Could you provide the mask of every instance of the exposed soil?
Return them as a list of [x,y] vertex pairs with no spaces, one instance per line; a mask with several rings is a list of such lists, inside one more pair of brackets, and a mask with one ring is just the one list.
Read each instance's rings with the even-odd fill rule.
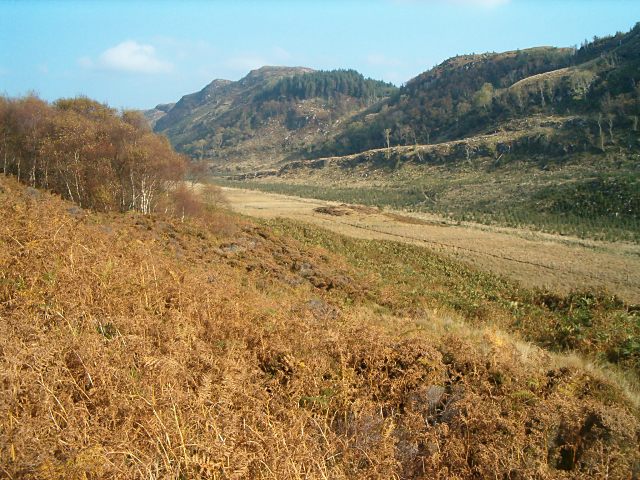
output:
[[[493,227],[465,222],[458,223],[433,215],[402,212],[381,212],[374,209],[351,208],[343,204],[240,189],[225,188],[225,193],[232,208],[240,213],[262,218],[284,217],[309,222],[342,234],[358,238],[401,241],[443,252],[483,269],[515,279],[530,287],[546,287],[563,292],[584,288],[605,289],[632,303],[640,303],[640,246],[631,244],[594,241],[517,229]],[[320,212],[333,211],[337,208],[350,211],[348,216],[329,215]]]

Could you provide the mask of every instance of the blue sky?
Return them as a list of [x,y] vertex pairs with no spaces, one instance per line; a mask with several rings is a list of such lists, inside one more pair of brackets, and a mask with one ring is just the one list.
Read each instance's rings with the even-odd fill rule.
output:
[[215,78],[238,80],[251,69],[264,65],[306,66],[318,69],[353,68],[368,76],[400,84],[455,54],[511,50],[543,45],[568,46],[579,44],[585,39],[629,30],[640,18],[640,0],[350,0],[296,1],[291,0],[183,1],[16,1],[0,0],[0,94],[15,96],[34,91],[47,100],[84,94],[115,107],[148,108],[160,103],[178,100],[181,96],[198,90]]

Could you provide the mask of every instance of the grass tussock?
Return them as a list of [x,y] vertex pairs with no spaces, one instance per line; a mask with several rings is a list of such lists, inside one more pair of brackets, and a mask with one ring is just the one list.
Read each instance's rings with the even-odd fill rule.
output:
[[640,472],[640,416],[632,401],[614,381],[574,364],[561,365],[540,347],[525,347],[493,328],[454,327],[463,317],[452,308],[453,321],[447,322],[445,310],[428,315],[384,300],[373,271],[359,274],[341,252],[293,239],[288,234],[220,212],[215,217],[180,220],[169,217],[94,213],[0,177],[0,208],[4,219],[0,227],[0,472],[9,478],[507,478],[630,478]]

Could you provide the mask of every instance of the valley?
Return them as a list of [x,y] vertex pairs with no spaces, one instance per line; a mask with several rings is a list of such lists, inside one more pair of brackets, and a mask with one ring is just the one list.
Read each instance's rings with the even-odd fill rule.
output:
[[604,289],[617,294],[629,303],[640,303],[640,246],[636,244],[603,242],[535,232],[530,230],[488,226],[469,222],[458,222],[431,214],[412,213],[331,202],[244,189],[224,188],[224,193],[232,209],[242,214],[265,219],[286,218],[310,223],[338,233],[361,239],[397,241],[416,245],[445,254],[481,269],[516,280],[528,287],[546,288],[566,294],[573,290]]
[[[75,97],[41,96],[14,89],[0,96],[0,479],[640,479],[640,25],[570,46],[566,41],[570,24],[555,26],[557,36],[542,35],[563,2],[463,0],[442,2],[126,2],[113,9],[107,2],[75,6],[82,16],[82,31],[61,51],[43,55],[45,33],[53,44],[71,38],[53,33],[74,23],[64,8],[56,14],[47,30],[30,27],[48,15],[35,1],[21,14],[29,37],[41,41],[19,62],[24,35],[11,46],[11,69],[0,68],[0,80],[38,87],[63,80],[66,91],[80,82],[97,98],[120,98],[117,108],[82,94]],[[586,2],[570,21],[592,34],[609,25],[596,12],[616,10],[626,23],[631,2]],[[112,30],[110,47],[86,28],[89,10],[100,12],[100,25]],[[505,21],[507,12],[537,12],[544,23]],[[510,50],[468,53],[500,44]],[[428,25],[435,18],[446,30],[439,33]],[[582,13],[601,29],[576,21]],[[76,63],[58,66],[54,59],[65,57]],[[29,1],[0,6],[16,11]],[[527,41],[512,34],[527,30]]]
[[261,67],[236,82],[216,80],[197,93],[186,95],[175,104],[161,105],[145,113],[155,131],[167,136],[175,148],[187,154],[222,185],[442,215],[457,221],[471,221],[487,225],[530,229],[593,240],[640,242],[640,139],[639,132],[640,85],[635,77],[640,63],[640,24],[627,32],[599,38],[575,48],[542,47],[452,57],[410,80],[399,88],[366,78],[352,70],[315,71],[299,67]]

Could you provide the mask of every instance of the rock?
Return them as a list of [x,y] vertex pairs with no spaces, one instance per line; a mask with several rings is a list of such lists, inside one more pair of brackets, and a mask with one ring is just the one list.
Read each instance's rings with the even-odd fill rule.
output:
[[441,407],[444,401],[446,391],[444,386],[431,385],[426,387],[421,388],[410,395],[409,400],[412,409],[416,411],[421,411],[427,415],[431,415],[435,414],[438,408]]
[[315,271],[315,270],[312,265],[306,262],[302,262],[304,263],[298,264],[296,265],[299,275],[303,277],[304,278],[308,278],[314,275]]
[[75,205],[68,208],[67,211],[69,214],[75,217],[79,217],[83,216],[84,212],[84,210],[83,209]]
[[246,251],[245,247],[235,243],[231,243],[233,244],[226,245],[221,247],[221,250],[226,253],[237,253]]
[[441,386],[432,385],[427,388],[424,397],[425,401],[430,413],[434,413],[440,404],[441,404],[445,394],[445,388]]
[[239,240],[241,241],[221,245],[220,250],[225,254],[237,254],[245,252],[254,249],[256,246],[256,242],[252,240]]
[[283,282],[287,284],[295,287],[301,285],[304,281],[305,280],[299,277],[300,276],[279,275],[278,274],[278,279]]
[[314,298],[305,303],[305,305],[315,318],[319,320],[335,320],[340,315],[340,310],[336,307],[319,298]]
[[109,225],[101,225],[100,227],[100,231],[108,235],[113,235],[114,233],[114,228]]
[[34,188],[28,186],[25,190],[25,195],[33,199],[39,200],[42,196],[42,193],[38,190]]

